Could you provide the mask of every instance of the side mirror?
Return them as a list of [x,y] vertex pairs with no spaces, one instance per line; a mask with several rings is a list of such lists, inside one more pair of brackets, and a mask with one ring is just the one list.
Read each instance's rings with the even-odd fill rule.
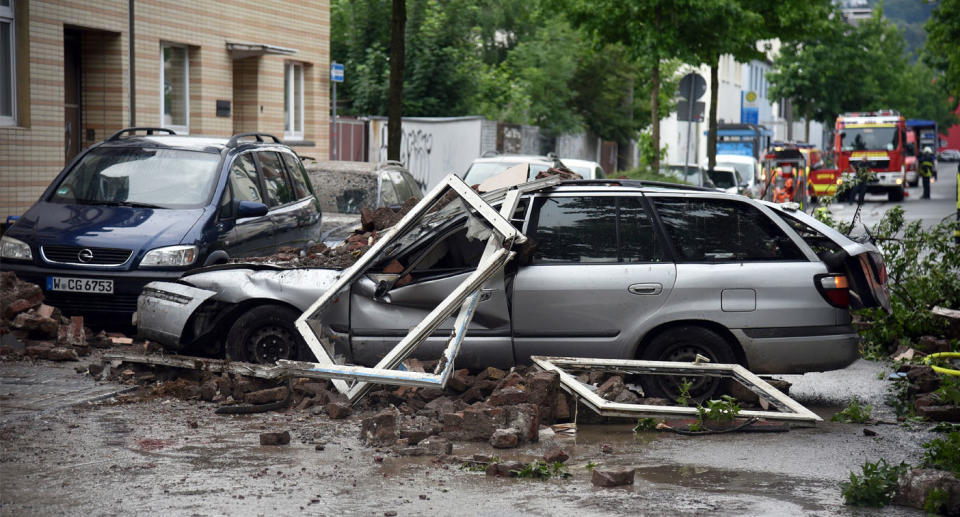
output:
[[268,212],[268,208],[265,204],[251,201],[238,201],[236,209],[237,218],[241,218],[258,217],[266,215]]

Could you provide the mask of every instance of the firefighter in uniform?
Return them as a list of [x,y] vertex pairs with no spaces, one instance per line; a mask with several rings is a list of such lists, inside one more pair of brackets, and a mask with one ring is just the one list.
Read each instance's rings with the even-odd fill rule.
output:
[[932,150],[928,145],[922,149],[919,161],[918,171],[922,177],[923,189],[922,199],[930,199],[930,188],[931,178],[934,173],[934,158]]

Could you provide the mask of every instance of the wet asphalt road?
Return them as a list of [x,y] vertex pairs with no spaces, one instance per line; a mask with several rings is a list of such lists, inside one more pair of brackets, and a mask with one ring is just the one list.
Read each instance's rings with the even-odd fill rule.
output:
[[[394,510],[399,515],[631,515],[644,514],[799,515],[921,515],[913,510],[897,507],[866,511],[843,506],[838,483],[865,461],[917,462],[923,453],[920,444],[930,438],[923,425],[873,425],[878,437],[863,436],[863,425],[831,423],[828,418],[854,395],[875,406],[874,416],[892,421],[892,412],[881,403],[887,384],[877,378],[886,365],[860,360],[843,371],[783,377],[794,383],[793,396],[828,420],[814,427],[773,434],[732,434],[690,438],[666,433],[632,433],[630,425],[582,425],[574,437],[544,436],[541,443],[503,452],[483,444],[455,443],[454,455],[481,453],[530,462],[551,442],[568,451],[570,479],[545,481],[498,479],[431,462],[431,458],[403,458],[359,445],[359,415],[341,422],[299,411],[238,416],[214,416],[215,404],[160,398],[120,404],[114,398],[85,403],[126,388],[114,383],[98,383],[74,373],[71,365],[0,363],[0,515],[381,515]],[[603,466],[623,465],[638,469],[635,486],[603,490],[591,486],[588,462]],[[294,438],[289,446],[260,447],[259,432],[289,430]],[[50,404],[50,394],[64,394],[74,405]],[[602,442],[612,443],[614,454],[601,454]]]
[[[901,202],[888,202],[886,194],[867,194],[860,215],[860,220],[871,228],[879,221],[885,212],[893,206],[902,206],[905,212],[905,220],[909,222],[919,220],[927,227],[934,225],[946,217],[956,218],[957,174],[958,162],[939,162],[937,167],[938,171],[938,178],[931,186],[931,200],[922,199],[922,183],[915,187],[908,188],[908,196]],[[854,216],[856,205],[849,203],[834,203],[829,210],[836,220],[848,223]]]

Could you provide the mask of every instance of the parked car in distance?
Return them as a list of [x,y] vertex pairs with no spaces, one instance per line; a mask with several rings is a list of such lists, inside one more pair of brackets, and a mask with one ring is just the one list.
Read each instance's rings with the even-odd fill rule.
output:
[[716,167],[732,167],[738,172],[741,179],[741,194],[747,195],[748,197],[759,198],[762,186],[761,169],[759,161],[752,156],[725,154],[716,154]]
[[[799,373],[844,368],[858,357],[858,338],[847,307],[890,307],[884,259],[873,245],[855,242],[790,205],[781,205],[695,188],[664,188],[629,180],[607,180],[602,184],[573,181],[525,193],[514,219],[531,244],[501,276],[488,281],[456,362],[458,367],[508,366],[528,362],[531,355],[691,361],[699,354],[719,363],[740,363],[756,373]],[[232,268],[214,267],[185,274],[178,283],[155,282],[141,296],[140,308],[153,307],[149,321],[141,319],[140,334],[176,352],[215,342],[234,359],[269,362],[282,358],[312,359],[293,323],[342,274],[339,270],[310,268],[286,269],[260,264]],[[460,205],[452,204],[426,218],[401,240],[386,247],[368,271],[350,284],[342,303],[309,322],[339,354],[357,364],[374,365],[475,269],[485,243],[474,236],[478,222]],[[451,318],[416,350],[420,359],[438,358],[452,329]],[[648,396],[677,396],[679,387],[672,377],[642,380]],[[710,396],[719,384],[705,377],[692,390],[700,396]],[[506,193],[504,188],[483,196],[495,208]],[[264,350],[257,345],[267,338],[282,345]],[[176,294],[178,303],[162,302]]]
[[693,164],[688,165],[678,164],[661,164],[660,171],[661,175],[672,177],[685,184],[713,189],[717,189],[717,187],[703,169],[699,165]]
[[524,163],[529,163],[529,179],[533,179],[540,173],[554,166],[554,159],[545,156],[505,154],[501,155],[485,156],[475,159],[462,177],[464,182],[470,186],[477,185],[511,167]]
[[960,161],[960,150],[952,149],[945,149],[939,152],[939,160],[946,161]]
[[190,268],[227,262],[229,258],[270,254],[280,246],[304,247],[318,241],[322,214],[299,156],[274,136],[262,134],[241,134],[228,138],[180,136],[164,128],[127,128],[86,149],[61,171],[41,197],[2,237],[0,244],[1,270],[15,272],[20,279],[41,285],[46,301],[68,314],[81,314],[91,319],[129,317],[136,309],[137,298],[145,284],[158,280],[174,280]]
[[588,180],[602,179],[606,178],[606,173],[600,164],[594,161],[568,158],[560,158],[561,164],[580,175],[583,179]]
[[338,244],[360,224],[360,213],[363,208],[374,210],[381,207],[398,208],[413,197],[417,200],[423,197],[422,187],[400,162],[390,161],[380,163],[347,161],[323,161],[307,160],[306,169],[322,211],[321,241],[331,246]]
[[711,180],[717,189],[729,194],[740,194],[745,189],[745,185],[739,173],[735,168],[731,167],[719,166],[713,169],[704,171]]

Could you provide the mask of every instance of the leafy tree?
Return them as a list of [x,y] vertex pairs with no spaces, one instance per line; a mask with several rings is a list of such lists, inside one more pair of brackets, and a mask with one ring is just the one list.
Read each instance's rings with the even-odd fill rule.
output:
[[960,42],[960,0],[941,0],[924,27],[927,33],[927,39],[924,50],[923,61],[941,73],[948,92],[956,98],[960,98]]

